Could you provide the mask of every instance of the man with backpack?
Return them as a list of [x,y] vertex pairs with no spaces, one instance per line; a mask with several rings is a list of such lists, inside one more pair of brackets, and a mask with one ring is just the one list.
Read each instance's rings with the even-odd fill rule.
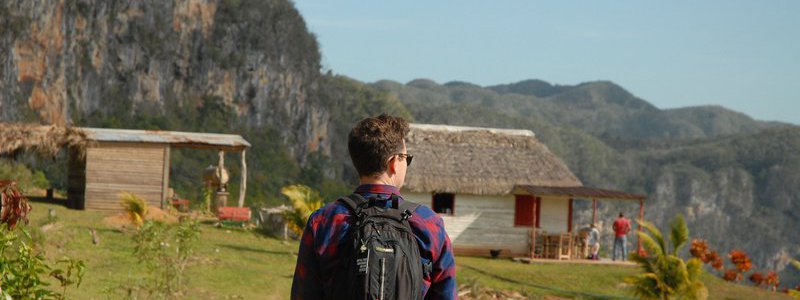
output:
[[299,300],[324,299],[399,299],[457,299],[455,264],[451,243],[445,230],[442,218],[427,207],[404,200],[399,193],[414,155],[407,153],[404,140],[410,128],[405,119],[384,115],[363,119],[349,132],[348,148],[351,159],[359,175],[360,186],[350,195],[328,204],[311,214],[301,239],[293,282],[291,299]]

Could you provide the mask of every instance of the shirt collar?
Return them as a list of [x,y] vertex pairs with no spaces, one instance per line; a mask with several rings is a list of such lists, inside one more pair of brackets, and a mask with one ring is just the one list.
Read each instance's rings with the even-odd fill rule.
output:
[[363,184],[356,188],[355,193],[364,194],[385,194],[390,195],[392,194],[400,196],[400,190],[396,186],[380,184]]

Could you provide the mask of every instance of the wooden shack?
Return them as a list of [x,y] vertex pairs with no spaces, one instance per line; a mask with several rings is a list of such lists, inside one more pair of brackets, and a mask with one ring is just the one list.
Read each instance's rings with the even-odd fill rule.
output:
[[[598,192],[603,190],[583,187],[581,181],[572,173],[564,162],[555,155],[528,130],[518,130],[419,124],[412,124],[406,141],[407,151],[415,157],[413,165],[409,168],[402,194],[405,199],[428,205],[442,216],[456,254],[487,256],[492,249],[500,250],[501,256],[529,256],[532,252],[532,228],[554,233],[563,232],[572,232],[573,200],[578,196],[593,195],[590,191]],[[538,187],[558,188],[553,190],[543,190]],[[567,193],[575,190],[584,192],[579,194]]]
[[222,152],[238,152],[242,154],[243,172],[239,203],[241,207],[243,201],[246,176],[245,151],[251,145],[239,135],[181,132],[88,128],[79,128],[86,136],[88,142],[83,149],[70,148],[68,168],[68,206],[78,209],[120,210],[119,195],[123,192],[131,192],[142,198],[151,206],[162,207],[168,198],[170,163],[170,149],[180,147],[211,150]]

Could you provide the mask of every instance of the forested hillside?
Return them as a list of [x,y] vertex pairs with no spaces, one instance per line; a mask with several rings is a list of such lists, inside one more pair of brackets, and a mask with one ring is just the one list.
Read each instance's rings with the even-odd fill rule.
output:
[[[646,217],[662,225],[677,212],[685,214],[694,233],[722,251],[741,248],[753,254],[757,268],[783,268],[786,257],[800,257],[800,130],[796,126],[754,120],[746,115],[716,106],[660,109],[609,81],[588,82],[575,85],[554,85],[542,80],[527,80],[511,84],[483,87],[465,82],[438,83],[421,78],[404,84],[386,80],[367,84],[331,72],[321,73],[319,45],[292,2],[284,0],[55,1],[7,1],[0,3],[0,113],[0,121],[36,122],[98,127],[192,131],[242,134],[253,146],[248,155],[249,178],[247,204],[253,206],[282,204],[279,188],[292,183],[306,183],[331,196],[347,192],[355,183],[355,175],[346,152],[346,133],[355,120],[385,112],[423,123],[529,129],[567,164],[586,185],[648,194]],[[19,176],[29,186],[65,188],[65,157],[53,160],[26,156],[0,160],[0,176]],[[201,169],[216,162],[216,153],[192,150],[173,151],[171,178],[179,194],[191,199],[198,197]],[[600,212],[609,218],[619,209],[634,212],[635,205],[603,202]],[[237,190],[238,159],[229,158],[234,194]],[[578,223],[587,223],[590,212],[578,209]]]

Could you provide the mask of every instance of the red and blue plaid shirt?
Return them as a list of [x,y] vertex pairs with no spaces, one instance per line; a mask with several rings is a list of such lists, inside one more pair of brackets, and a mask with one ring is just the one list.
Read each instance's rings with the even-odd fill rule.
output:
[[[331,291],[336,277],[341,275],[339,264],[346,259],[337,254],[341,249],[349,244],[342,241],[351,224],[346,221],[351,214],[347,206],[337,200],[314,212],[310,217],[301,239],[293,282],[291,299],[299,300],[326,299],[330,297],[325,295],[326,291]],[[433,264],[430,273],[424,274],[423,294],[425,299],[457,299],[456,266],[450,240],[445,230],[442,218],[426,206],[420,205],[409,219],[409,223],[418,243],[422,264]],[[400,203],[391,203],[391,195],[400,195],[399,188],[389,185],[361,185],[354,191],[366,198],[377,198],[377,205],[396,206]],[[401,196],[397,201],[403,201]]]

